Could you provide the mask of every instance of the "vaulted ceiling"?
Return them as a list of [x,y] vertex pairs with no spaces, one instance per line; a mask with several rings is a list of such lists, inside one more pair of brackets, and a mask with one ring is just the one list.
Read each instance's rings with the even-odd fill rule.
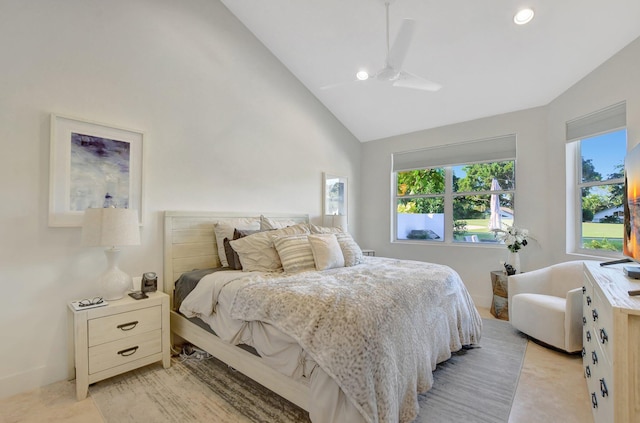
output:
[[[547,104],[640,35],[640,0],[563,0],[559,1],[525,0],[392,0],[389,9],[390,41],[392,45],[405,17],[416,20],[415,31],[402,67],[406,71],[441,84],[442,88],[435,92],[396,87],[389,83],[376,80],[356,81],[355,75],[358,70],[366,70],[372,74],[384,68],[387,51],[385,0],[220,0],[360,141],[367,141]],[[513,23],[514,13],[525,6],[535,10],[535,17],[529,24],[520,26]]]

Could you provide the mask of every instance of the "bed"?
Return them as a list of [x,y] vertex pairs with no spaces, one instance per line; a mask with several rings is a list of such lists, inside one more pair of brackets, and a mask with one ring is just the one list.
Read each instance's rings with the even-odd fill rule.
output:
[[[348,234],[323,233],[326,229],[309,224],[307,215],[167,211],[165,215],[164,290],[174,298],[175,281],[197,269],[218,269],[222,265],[219,251],[236,246],[243,263],[249,263],[251,255],[243,249],[249,240],[276,239],[278,262],[287,272],[276,272],[249,265],[251,272],[236,270],[207,273],[188,295],[179,297],[180,311],[172,302],[171,321],[172,343],[189,342],[205,350],[220,360],[309,412],[313,423],[338,422],[411,422],[417,415],[417,393],[426,391],[433,383],[432,373],[436,364],[449,358],[452,352],[480,340],[481,320],[459,276],[448,267],[428,263],[359,256],[355,257],[341,244],[343,265],[333,263],[334,255],[325,256],[324,251],[335,251],[336,240],[354,243]],[[258,230],[266,220],[275,230],[267,238],[263,233],[222,244],[219,227],[244,224]],[[309,269],[308,254],[298,254],[300,242],[314,243],[312,260],[324,270]],[[294,307],[293,297],[303,297],[306,303]],[[307,228],[305,233],[287,233],[297,228]],[[290,255],[285,248],[290,246],[294,254]],[[362,309],[362,315],[353,314]]]

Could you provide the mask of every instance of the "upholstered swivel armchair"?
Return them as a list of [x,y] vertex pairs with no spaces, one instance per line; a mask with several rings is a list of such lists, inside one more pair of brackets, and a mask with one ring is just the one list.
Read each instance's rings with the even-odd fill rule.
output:
[[571,261],[528,272],[509,276],[508,281],[509,313],[510,321],[514,328],[544,343],[571,353],[582,350],[582,290],[584,274],[582,261]]

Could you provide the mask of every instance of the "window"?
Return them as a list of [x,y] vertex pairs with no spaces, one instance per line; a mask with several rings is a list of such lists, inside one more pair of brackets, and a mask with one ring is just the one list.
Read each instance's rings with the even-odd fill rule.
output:
[[405,240],[430,242],[493,243],[497,242],[492,231],[513,223],[515,194],[515,135],[486,140],[394,154],[394,190],[393,197],[395,240]]
[[567,123],[567,147],[568,157],[572,157],[574,164],[574,175],[569,180],[568,192],[573,192],[574,206],[567,209],[567,228],[575,234],[569,238],[568,251],[586,254],[609,255],[618,255],[622,253],[624,212],[623,208],[624,192],[624,163],[627,139],[626,128],[626,105],[621,103]]

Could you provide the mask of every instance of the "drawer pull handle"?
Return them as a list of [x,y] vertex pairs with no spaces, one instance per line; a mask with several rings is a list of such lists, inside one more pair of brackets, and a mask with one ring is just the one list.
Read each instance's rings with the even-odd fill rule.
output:
[[599,407],[598,406],[597,396],[595,392],[594,391],[591,395],[592,406],[594,409]]
[[137,321],[127,323],[118,325],[117,328],[123,331],[127,331],[131,330],[135,328],[139,322]]
[[591,376],[591,372],[590,367],[588,364],[585,369],[585,373],[587,378],[590,378]]
[[594,322],[598,320],[598,313],[596,309],[594,309],[592,310],[592,314],[593,320]]
[[600,385],[601,393],[602,397],[608,396],[608,391],[604,378],[602,379],[600,379]]
[[586,297],[587,305],[591,305],[591,303],[592,301],[590,296],[588,296]]
[[582,286],[582,289],[583,295],[586,291],[586,287],[584,286]]
[[592,361],[595,366],[598,362],[598,358],[597,355],[595,351],[592,351]]
[[117,354],[122,356],[124,357],[134,355],[137,350],[139,347],[140,346],[136,346],[124,350],[118,351]]
[[603,328],[601,329],[600,330],[600,336],[602,344],[605,344],[607,341],[608,343],[608,336],[604,328]]
[[590,342],[591,340],[591,335],[589,329],[586,333],[586,338],[587,342]]
[[586,316],[585,318],[583,315],[582,319],[583,323],[583,326],[585,326],[587,322]]
[[583,347],[581,352],[581,356],[584,357],[586,356],[586,351],[584,347]]

